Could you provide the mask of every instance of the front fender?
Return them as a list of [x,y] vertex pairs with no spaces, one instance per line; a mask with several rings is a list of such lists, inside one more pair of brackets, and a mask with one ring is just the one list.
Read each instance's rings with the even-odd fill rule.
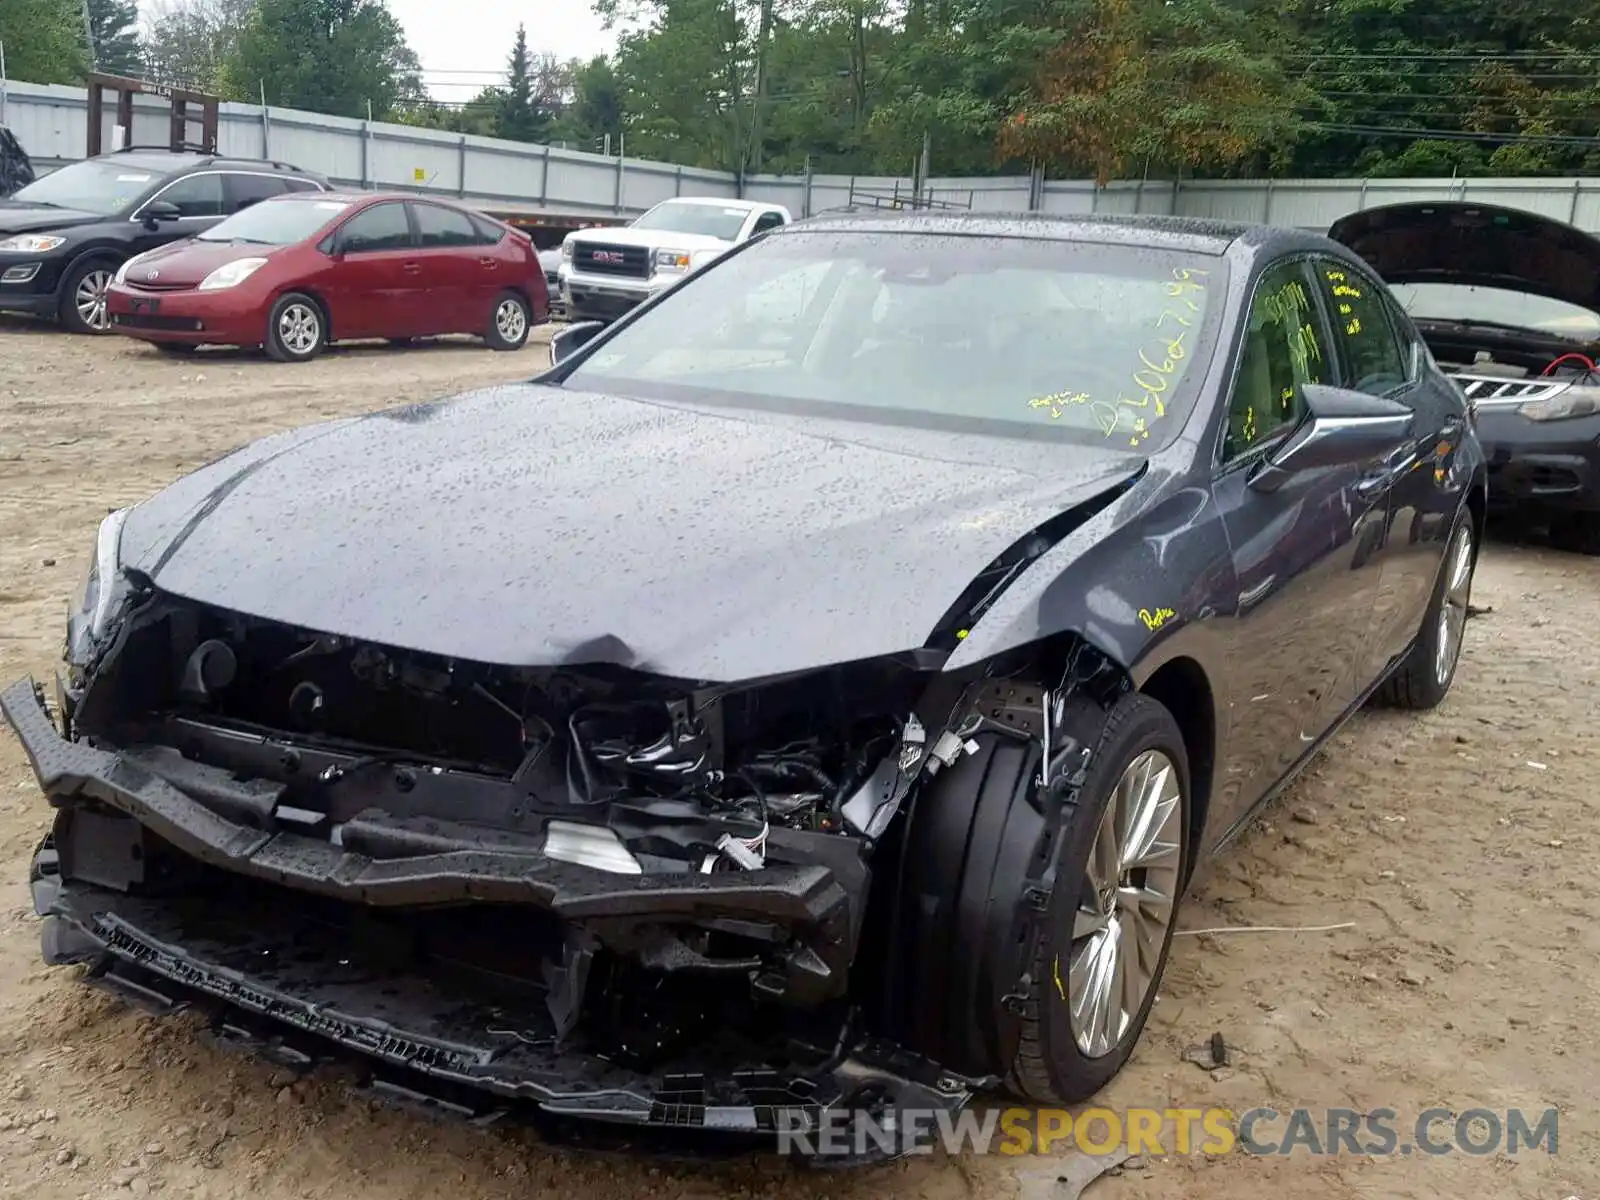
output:
[[1035,561],[1002,595],[962,641],[945,666],[953,672],[1069,631],[1084,638],[1126,669],[1137,686],[1170,660],[1184,655],[1195,658],[1210,675],[1221,654],[1208,622],[1211,615],[1233,611],[1238,591],[1225,532],[1207,486],[1196,485],[1174,489],[1154,472]]

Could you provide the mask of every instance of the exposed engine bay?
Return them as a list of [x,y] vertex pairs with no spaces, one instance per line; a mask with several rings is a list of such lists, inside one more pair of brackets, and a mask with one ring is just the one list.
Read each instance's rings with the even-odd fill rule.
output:
[[1417,325],[1440,367],[1453,374],[1513,379],[1539,378],[1573,384],[1600,385],[1600,368],[1595,364],[1600,345],[1584,343],[1540,332],[1462,323],[1419,320]]
[[[145,590],[109,642],[58,680],[59,737],[43,704],[19,685],[0,698],[59,814],[36,860],[33,884],[51,962],[88,962],[99,981],[140,999],[243,1010],[455,1083],[609,1121],[770,1126],[776,1112],[873,1103],[955,1108],[991,1080],[965,1079],[879,1038],[886,1014],[864,998],[885,995],[887,920],[864,934],[868,907],[895,904],[894,817],[917,790],[992,734],[1035,747],[1047,743],[1055,694],[1000,676],[947,676],[913,653],[741,684],[695,684],[613,667],[517,668],[449,661],[287,627]],[[1065,679],[1121,681],[1116,667],[1080,642]]]

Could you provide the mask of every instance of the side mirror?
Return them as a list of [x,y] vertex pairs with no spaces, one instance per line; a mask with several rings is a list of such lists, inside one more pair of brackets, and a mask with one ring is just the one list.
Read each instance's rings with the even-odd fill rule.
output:
[[586,345],[607,326],[602,322],[596,321],[585,321],[572,324],[556,333],[552,338],[550,345],[550,365],[554,367]]
[[157,200],[152,202],[145,207],[143,216],[146,226],[153,229],[157,227],[161,222],[181,219],[182,213],[178,206],[168,201]]
[[1352,465],[1383,457],[1403,444],[1411,433],[1415,419],[1411,410],[1398,402],[1345,389],[1309,383],[1301,388],[1309,416],[1275,452],[1255,469],[1248,482],[1253,490],[1268,493],[1276,491],[1295,474],[1321,468]]

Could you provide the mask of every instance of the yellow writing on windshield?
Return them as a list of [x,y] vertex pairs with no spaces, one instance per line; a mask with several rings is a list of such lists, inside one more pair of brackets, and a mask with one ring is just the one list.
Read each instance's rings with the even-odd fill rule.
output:
[[[1175,379],[1187,354],[1186,338],[1205,296],[1205,285],[1198,281],[1209,275],[1207,271],[1195,268],[1177,268],[1163,288],[1168,301],[1155,322],[1159,338],[1155,345],[1142,347],[1137,351],[1138,365],[1131,374],[1134,396],[1120,395],[1116,407],[1140,409],[1142,413],[1134,418],[1129,434],[1129,446],[1137,447],[1151,436],[1152,422],[1165,417],[1167,401]],[[1118,423],[1114,422],[1104,430],[1108,438],[1116,432]]]
[[1115,403],[1094,399],[1087,391],[1064,391],[1028,400],[1028,408],[1048,412],[1052,420],[1058,420],[1073,408],[1086,405],[1097,428],[1108,439],[1121,432],[1129,436],[1129,445],[1136,448],[1151,436],[1153,422],[1165,417],[1172,388],[1188,353],[1187,337],[1205,297],[1205,286],[1200,282],[1209,272],[1196,268],[1175,268],[1172,279],[1162,283],[1166,301],[1156,319],[1156,340],[1136,348],[1137,362],[1131,374],[1132,388],[1119,393]]
[[1061,417],[1069,406],[1092,403],[1089,394],[1085,392],[1061,392],[1033,399],[1028,402],[1029,408],[1040,409],[1048,409],[1053,420]]

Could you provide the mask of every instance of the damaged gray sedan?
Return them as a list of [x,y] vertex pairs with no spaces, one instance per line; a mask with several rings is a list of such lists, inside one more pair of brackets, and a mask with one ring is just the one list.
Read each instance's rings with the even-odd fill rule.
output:
[[216,1031],[300,1060],[351,1051],[383,1092],[478,1116],[513,1109],[634,1128],[772,1135],[848,1113],[951,1113],[984,1088],[1068,1103],[1097,1092],[1132,1053],[1156,995],[1182,894],[1197,861],[1233,835],[1371,697],[1423,709],[1441,702],[1455,676],[1484,506],[1484,465],[1467,406],[1384,289],[1348,251],[1310,234],[1196,221],[839,216],[800,223],[739,248],[608,329],[570,327],[538,380],[279,434],[240,449],[103,523],[53,692],[24,680],[0,696],[57,817],[31,871],[47,956],[146,1006],[202,1010]]

